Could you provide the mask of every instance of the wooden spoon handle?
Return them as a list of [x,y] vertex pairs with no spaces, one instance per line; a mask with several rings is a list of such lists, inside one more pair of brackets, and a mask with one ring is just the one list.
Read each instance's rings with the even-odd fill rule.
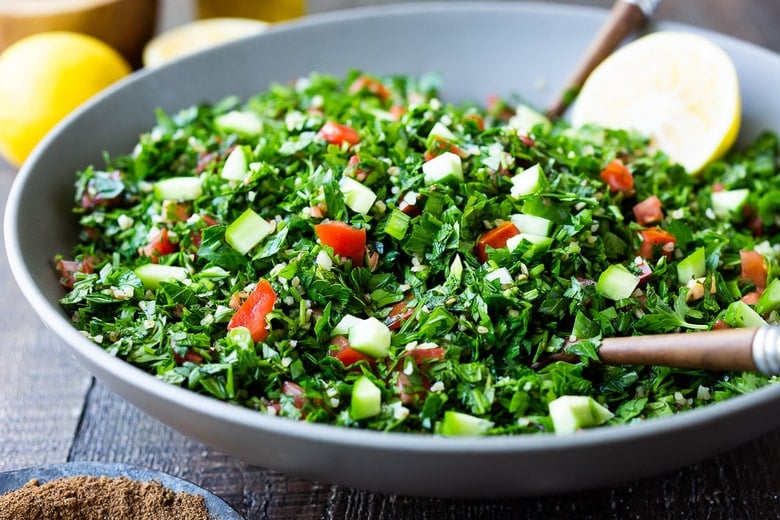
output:
[[647,365],[656,365],[683,368],[698,368],[717,371],[758,371],[769,374],[780,374],[780,326],[765,326],[758,328],[740,328],[699,332],[611,338],[604,339],[598,352],[601,362],[606,364]]
[[566,110],[589,75],[608,55],[612,53],[627,36],[640,29],[647,21],[660,0],[617,0],[613,7],[607,20],[602,26],[580,60],[564,89],[553,102],[547,112],[547,116],[553,119],[560,117]]

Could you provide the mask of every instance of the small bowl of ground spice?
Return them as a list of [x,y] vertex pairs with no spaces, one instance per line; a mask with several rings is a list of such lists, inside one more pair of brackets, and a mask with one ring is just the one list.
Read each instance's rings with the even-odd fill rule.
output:
[[241,516],[220,498],[190,482],[162,472],[128,465],[87,462],[73,462],[8,471],[0,474],[0,520],[38,520],[43,518],[53,520],[156,520],[244,520]]

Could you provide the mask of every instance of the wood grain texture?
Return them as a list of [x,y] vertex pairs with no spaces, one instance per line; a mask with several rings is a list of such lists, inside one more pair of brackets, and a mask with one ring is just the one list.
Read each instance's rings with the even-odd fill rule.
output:
[[[68,356],[62,353],[57,339],[43,327],[12,281],[4,254],[0,260],[0,357],[3,361],[0,388],[0,470],[68,460],[88,460],[129,463],[161,470],[190,480],[221,496],[248,519],[485,519],[755,519],[780,518],[780,429],[715,457],[657,477],[588,492],[541,497],[488,501],[467,501],[428,499],[376,494],[301,479],[246,464],[173,431],[132,406],[92,379]],[[780,3],[776,0],[664,0],[656,16],[707,27],[780,51]],[[309,0],[313,11],[387,3],[387,0]],[[4,201],[15,171],[0,161],[0,192]],[[612,0],[571,1],[558,3],[611,7]]]

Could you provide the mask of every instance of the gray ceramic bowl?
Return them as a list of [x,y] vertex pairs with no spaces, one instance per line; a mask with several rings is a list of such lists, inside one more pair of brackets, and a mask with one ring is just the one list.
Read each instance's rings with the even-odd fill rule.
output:
[[[703,409],[640,424],[587,431],[571,436],[451,438],[370,432],[295,422],[241,409],[164,383],[110,355],[80,336],[56,302],[63,294],[52,268],[53,254],[71,249],[77,228],[70,214],[74,172],[90,163],[101,164],[101,152],[128,153],[139,135],[154,124],[154,108],[172,111],[206,100],[216,100],[230,94],[246,96],[265,89],[271,82],[289,80],[316,70],[340,75],[352,67],[380,73],[420,73],[436,69],[443,74],[446,101],[485,100],[488,94],[520,93],[541,107],[549,101],[606,15],[605,11],[525,3],[424,3],[321,15],[186,59],[154,71],[138,73],[78,111],[44,140],[19,173],[6,208],[5,231],[10,264],[20,286],[44,322],[59,335],[76,358],[101,381],[139,408],[185,434],[251,463],[312,479],[390,493],[460,497],[496,497],[561,492],[607,485],[680,467],[745,442],[780,425],[780,384]],[[707,34],[726,49],[737,64],[744,100],[743,137],[749,138],[762,128],[780,131],[780,56],[721,35]]]

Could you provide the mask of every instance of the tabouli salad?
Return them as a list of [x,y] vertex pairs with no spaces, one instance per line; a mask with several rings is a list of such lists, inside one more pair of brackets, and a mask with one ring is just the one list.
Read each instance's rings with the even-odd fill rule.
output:
[[453,435],[563,432],[668,415],[749,392],[775,379],[751,373],[720,373],[662,367],[604,366],[596,362],[600,338],[747,326],[776,321],[780,306],[778,141],[773,134],[763,134],[752,144],[692,177],[637,134],[594,127],[572,128],[562,121],[549,121],[518,98],[492,98],[484,105],[441,102],[437,75],[379,77],[353,70],[341,77],[315,73],[288,84],[277,84],[245,101],[233,98],[157,116],[157,123],[127,156],[106,157],[104,167],[89,166],[77,174],[75,208],[82,230],[75,250],[54,259],[67,292],[61,301],[77,327],[102,348],[167,382],[262,412],[294,419],[379,430]]

